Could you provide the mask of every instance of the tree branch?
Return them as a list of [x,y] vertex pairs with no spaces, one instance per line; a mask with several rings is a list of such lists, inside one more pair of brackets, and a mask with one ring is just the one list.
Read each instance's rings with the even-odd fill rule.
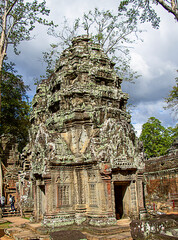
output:
[[106,50],[106,55],[119,41],[123,38],[124,38],[131,33],[133,32],[131,31],[128,32],[124,34],[119,36],[110,47]]
[[102,44],[103,47],[104,45],[113,31],[115,28],[116,27],[113,27],[104,40]]
[[178,21],[178,11],[176,11],[177,7],[175,10],[171,7],[164,2],[166,1],[160,0],[156,0],[163,8],[174,15],[177,21]]
[[15,0],[12,4],[7,11],[7,12],[6,16],[7,15],[10,13],[14,6],[17,2],[19,0]]

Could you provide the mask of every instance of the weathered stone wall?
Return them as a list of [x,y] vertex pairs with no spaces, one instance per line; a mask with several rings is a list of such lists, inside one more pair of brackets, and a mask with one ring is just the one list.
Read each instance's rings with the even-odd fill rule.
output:
[[16,191],[17,186],[16,185],[18,182],[18,174],[21,169],[22,169],[20,165],[20,154],[18,151],[18,145],[16,142],[16,138],[13,136],[9,134],[5,135],[2,135],[0,139],[1,143],[2,153],[1,152],[2,170],[2,193],[5,197],[6,199],[6,203],[9,204],[9,196],[12,195],[15,197],[17,203],[18,195]]
[[[38,87],[32,103],[33,107],[31,118],[30,140],[24,154],[24,167],[30,161],[29,175],[33,184],[34,208],[34,218],[39,221],[43,219],[43,223],[49,226],[58,226],[86,222],[92,225],[104,225],[116,223],[116,214],[118,217],[128,216],[135,218],[139,217],[139,212],[144,209],[142,178],[144,168],[142,147],[135,135],[129,115],[126,110],[128,95],[121,90],[121,81],[114,70],[114,65],[99,45],[95,44],[86,36],[74,38],[71,46],[62,53],[54,72],[48,80],[43,80]],[[116,200],[118,195],[122,198],[119,204]]]
[[174,206],[177,207],[178,201],[178,152],[176,149],[175,151],[171,151],[171,152],[164,156],[148,159],[150,160],[145,161],[145,174],[144,174],[146,181],[146,200],[148,208],[154,209],[157,210],[171,210]]
[[162,214],[164,215],[158,215],[153,218],[142,221],[136,220],[132,221],[130,226],[131,228],[131,234],[133,239],[140,240],[176,240],[178,237],[177,230],[178,224],[178,220],[177,215],[169,214],[171,215]]
[[19,203],[20,210],[21,212],[21,216],[32,216],[32,214],[34,210],[34,194],[33,183],[31,175],[31,160],[32,154],[28,144],[27,145],[23,150],[22,154],[21,155],[21,166],[22,168],[18,175],[18,183],[17,193],[19,197],[18,199]]

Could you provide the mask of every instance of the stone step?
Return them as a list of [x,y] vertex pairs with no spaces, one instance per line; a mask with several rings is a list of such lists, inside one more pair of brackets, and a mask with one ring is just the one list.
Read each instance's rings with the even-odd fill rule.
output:
[[82,232],[86,235],[87,239],[88,240],[133,240],[132,236],[131,238],[131,234],[130,232],[126,232],[113,235],[109,235],[109,236],[102,235],[98,236]]
[[20,240],[50,240],[49,236],[48,235],[42,236],[44,235],[39,235],[34,232],[31,230],[24,228],[16,227],[12,227],[14,228],[9,228],[5,230],[6,235],[7,235],[13,238],[13,239]]
[[[39,234],[37,233],[36,229],[42,225],[40,224],[25,224],[24,227],[15,227],[6,229],[5,232],[6,234],[14,239],[19,240],[50,240],[50,236],[49,235],[45,235]],[[100,235],[94,235],[90,233],[86,232],[81,232],[86,236],[87,240],[133,240],[131,236],[130,230],[129,232],[121,232],[117,234],[114,234],[106,236],[106,235],[101,232]]]
[[38,231],[41,227],[42,226],[41,223],[26,223],[25,226],[25,228],[39,234],[40,231]]
[[126,232],[130,232],[130,227],[128,226],[118,226],[114,227],[107,227],[103,228],[99,227],[92,227],[91,230],[89,226],[88,231],[89,233],[93,233],[93,231],[95,235],[107,235],[112,234],[110,235],[118,234]]
[[9,217],[14,216],[12,217],[16,216],[20,216],[20,212],[16,210],[15,212],[13,211],[7,210],[3,212],[2,216],[5,217]]
[[[127,220],[118,220],[118,225],[114,226],[106,227],[95,227],[95,229],[94,230],[91,226],[91,230],[89,226],[84,230],[81,226],[75,226],[79,229],[76,229],[85,235],[87,240],[133,240],[131,236],[130,227],[130,222]],[[50,234],[48,231],[50,229],[47,229],[39,223],[30,223],[30,222],[26,220],[27,222],[21,224],[17,226],[17,225],[12,226],[9,228],[5,230],[6,236],[7,235],[17,240],[50,240]],[[71,229],[66,229],[67,233],[71,231]],[[56,234],[54,233],[58,230],[54,231],[56,230],[52,230],[55,232],[51,233],[52,234]],[[17,222],[17,220],[13,222]],[[18,221],[20,224],[19,220]]]

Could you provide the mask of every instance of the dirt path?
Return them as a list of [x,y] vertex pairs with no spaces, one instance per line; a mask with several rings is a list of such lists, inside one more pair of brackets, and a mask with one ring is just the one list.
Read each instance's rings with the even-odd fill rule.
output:
[[2,240],[14,240],[14,239],[6,235],[0,238]]
[[27,219],[26,219],[19,217],[4,217],[3,219],[7,221],[12,223],[11,226],[18,226],[25,223],[29,223],[30,221]]
[[[29,220],[19,217],[5,217],[4,216],[3,221],[11,222],[13,224],[10,224],[11,227],[20,226],[21,224],[28,223],[29,221]],[[6,235],[4,235],[4,236],[0,238],[2,240],[12,240],[13,238]]]

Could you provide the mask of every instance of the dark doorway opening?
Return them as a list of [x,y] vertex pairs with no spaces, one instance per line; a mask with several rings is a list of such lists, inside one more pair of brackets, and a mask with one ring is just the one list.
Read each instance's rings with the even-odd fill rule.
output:
[[40,189],[43,194],[45,195],[45,185],[40,185]]
[[115,205],[116,219],[121,219],[123,217],[124,213],[124,208],[123,201],[126,191],[128,184],[126,183],[121,183],[115,182],[114,185],[115,201]]

